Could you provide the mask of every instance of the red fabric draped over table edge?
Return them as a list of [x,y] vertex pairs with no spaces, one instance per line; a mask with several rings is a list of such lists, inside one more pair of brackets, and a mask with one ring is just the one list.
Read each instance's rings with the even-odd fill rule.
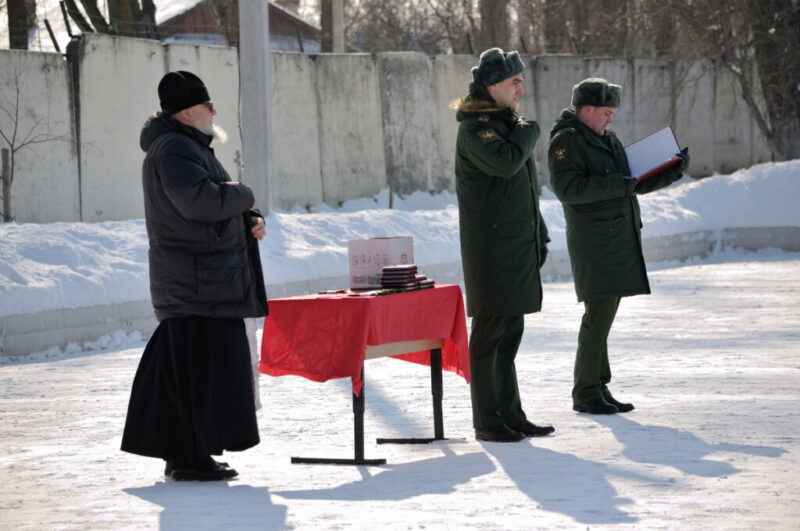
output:
[[[351,377],[354,393],[360,394],[362,386],[361,369],[366,346],[403,341],[443,338],[442,367],[470,381],[469,355],[465,313],[461,291],[457,285],[437,285],[433,288],[389,295],[368,297],[352,297],[345,295],[309,295],[270,299],[270,314],[264,321],[259,372],[273,376],[296,375],[320,382],[335,378]],[[427,350],[393,356],[406,361],[430,365],[430,355]]]

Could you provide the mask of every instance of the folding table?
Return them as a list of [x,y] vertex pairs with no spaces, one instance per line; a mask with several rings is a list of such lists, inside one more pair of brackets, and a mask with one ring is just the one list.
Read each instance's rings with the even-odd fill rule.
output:
[[292,457],[292,463],[377,465],[386,463],[385,459],[365,459],[363,438],[364,398],[364,361],[385,356],[430,365],[434,415],[434,437],[427,438],[378,439],[377,443],[424,443],[444,439],[442,412],[442,369],[455,372],[469,381],[469,357],[467,343],[466,321],[461,290],[457,285],[437,285],[433,288],[380,296],[354,297],[347,294],[321,294],[270,299],[270,314],[265,321],[262,340],[260,371],[271,376],[298,375],[320,382],[334,378],[351,377],[353,386],[354,440],[354,459]]

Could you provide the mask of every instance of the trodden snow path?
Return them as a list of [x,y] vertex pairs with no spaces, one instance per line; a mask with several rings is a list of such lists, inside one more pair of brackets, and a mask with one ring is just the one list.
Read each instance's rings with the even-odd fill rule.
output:
[[291,465],[290,455],[352,457],[352,421],[349,380],[315,383],[296,377],[261,377],[260,446],[224,457],[241,472],[237,481],[210,484],[165,482],[160,461],[124,454],[118,450],[130,386],[143,345],[138,343],[121,350],[32,358],[0,364],[0,526],[4,529],[412,529],[659,528],[797,529],[800,522],[800,255],[765,251],[755,254],[724,253],[700,262],[651,267],[652,295],[623,299],[610,340],[614,394],[637,405],[632,413],[601,418],[571,412],[571,371],[582,305],[576,304],[572,283],[546,283],[543,313],[526,316],[526,330],[517,365],[524,407],[533,422],[554,424],[556,435],[512,444],[476,443],[471,428],[468,386],[456,375],[445,373],[444,421],[448,441],[419,446],[374,444],[375,437],[427,436],[433,431],[427,368],[387,358],[366,363],[366,457],[387,457],[388,465],[377,467]]

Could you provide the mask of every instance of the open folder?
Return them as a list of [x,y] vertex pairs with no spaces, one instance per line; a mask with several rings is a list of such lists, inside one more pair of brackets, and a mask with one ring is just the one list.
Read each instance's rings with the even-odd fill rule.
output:
[[632,176],[640,182],[681,161],[676,155],[680,150],[678,142],[670,125],[663,129],[627,146],[625,150]]

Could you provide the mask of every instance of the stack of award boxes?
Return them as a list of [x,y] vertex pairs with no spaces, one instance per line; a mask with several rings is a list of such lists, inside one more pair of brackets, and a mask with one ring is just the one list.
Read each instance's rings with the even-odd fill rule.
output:
[[393,289],[403,291],[408,291],[434,287],[434,279],[429,279],[425,276],[417,273],[418,269],[416,265],[412,264],[396,265],[383,267],[381,275],[381,287],[385,289]]

